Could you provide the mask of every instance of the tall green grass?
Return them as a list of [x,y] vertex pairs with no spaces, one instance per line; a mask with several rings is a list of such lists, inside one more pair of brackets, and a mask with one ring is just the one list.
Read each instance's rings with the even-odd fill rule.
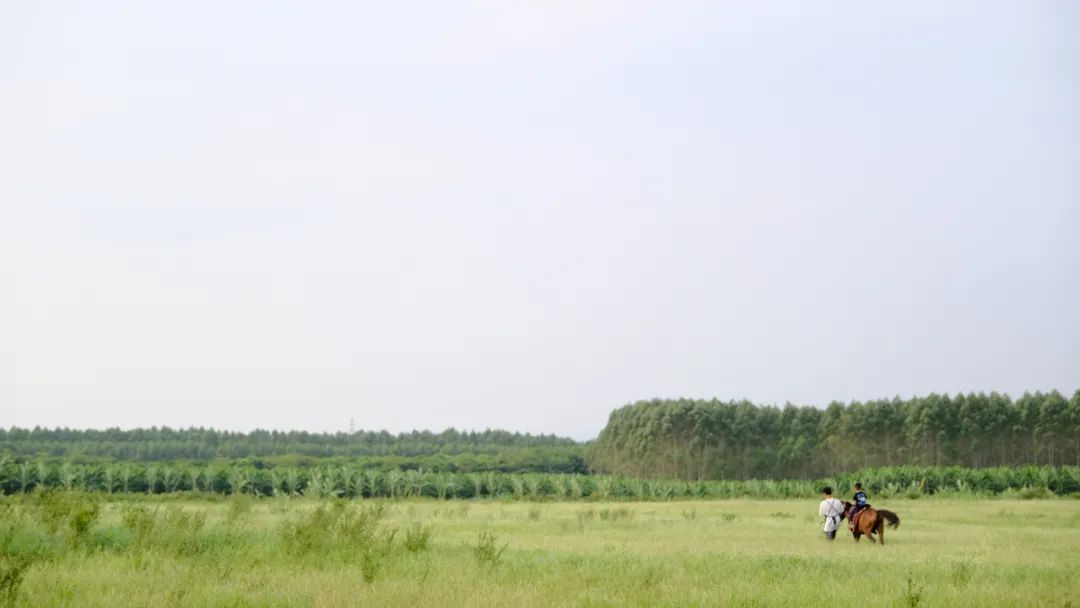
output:
[[590,606],[835,605],[856,598],[871,605],[970,606],[1065,606],[1080,599],[1074,575],[1080,568],[1080,501],[954,500],[939,495],[931,500],[884,499],[880,502],[901,514],[903,526],[889,532],[887,547],[856,544],[847,534],[828,544],[821,537],[816,498],[804,499],[637,502],[544,502],[486,501],[447,503],[434,500],[253,499],[249,496],[103,494],[61,490],[0,497],[0,606],[410,606],[423,605],[502,606]]

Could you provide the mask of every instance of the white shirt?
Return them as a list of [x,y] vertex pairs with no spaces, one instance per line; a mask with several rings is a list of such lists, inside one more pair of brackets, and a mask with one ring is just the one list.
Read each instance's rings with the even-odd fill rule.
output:
[[819,515],[825,517],[825,521],[823,530],[826,532],[831,532],[838,529],[840,518],[844,510],[843,503],[835,498],[828,498],[821,502],[819,508]]

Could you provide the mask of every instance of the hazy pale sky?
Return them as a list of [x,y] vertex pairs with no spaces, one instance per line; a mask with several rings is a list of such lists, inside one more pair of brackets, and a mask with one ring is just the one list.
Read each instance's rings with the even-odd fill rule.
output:
[[340,430],[353,418],[361,429],[503,428],[592,438],[614,408],[641,398],[681,396],[811,404],[948,391],[1075,390],[1080,382],[1080,4],[1073,2],[474,2],[0,2],[0,426],[184,426]]

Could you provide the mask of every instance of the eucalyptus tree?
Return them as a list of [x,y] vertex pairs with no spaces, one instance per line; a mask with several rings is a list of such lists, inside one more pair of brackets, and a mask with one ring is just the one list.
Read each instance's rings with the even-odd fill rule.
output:
[[1071,437],[1073,442],[1072,450],[1074,455],[1072,461],[1075,466],[1080,467],[1080,389],[1077,389],[1070,399],[1067,411],[1066,422],[1068,433]]
[[1039,408],[1039,421],[1037,425],[1038,432],[1041,437],[1041,445],[1046,456],[1046,464],[1052,466],[1061,463],[1061,449],[1062,443],[1069,443],[1062,440],[1062,431],[1068,431],[1068,426],[1066,422],[1066,415],[1068,411],[1068,401],[1055,389],[1045,396]]
[[743,401],[644,400],[615,410],[599,436],[585,451],[589,466],[595,473],[620,473],[636,477],[692,479],[807,478],[862,468],[911,464],[940,466],[957,465],[971,466],[1080,463],[1080,390],[1070,400],[1055,391],[1026,393],[1015,401],[1000,393],[934,394],[903,400],[897,398],[845,404],[834,402],[824,409],[806,406],[759,406]]
[[208,429],[170,429],[166,428],[98,431],[94,430],[0,428],[0,452],[9,454],[16,459],[32,459],[42,454],[61,459],[81,456],[115,462],[167,462],[186,461],[202,464],[220,459],[290,457],[356,459],[364,465],[385,466],[379,459],[405,458],[426,468],[465,469],[498,453],[499,462],[515,462],[521,471],[546,470],[552,472],[582,471],[583,445],[570,439],[495,431],[463,433],[450,429],[440,433],[400,433],[396,435],[363,431],[353,434],[291,432],[271,433],[256,430],[249,433],[238,433]]

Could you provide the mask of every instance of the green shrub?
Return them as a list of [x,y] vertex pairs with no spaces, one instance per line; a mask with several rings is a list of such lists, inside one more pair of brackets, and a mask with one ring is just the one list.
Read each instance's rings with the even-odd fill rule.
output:
[[1041,486],[1037,487],[1024,487],[1017,492],[1017,497],[1023,500],[1043,499],[1054,498],[1055,496],[1048,488]]
[[67,521],[72,546],[81,546],[91,528],[98,520],[100,513],[100,504],[96,501],[87,501],[79,504],[74,507]]
[[360,549],[361,572],[363,580],[367,583],[372,583],[382,569],[387,557],[391,552],[395,530],[391,530],[384,534],[373,538]]
[[428,550],[433,530],[433,525],[414,524],[405,530],[404,545],[407,551],[414,553]]
[[156,526],[157,511],[140,504],[130,504],[125,506],[121,512],[121,520],[123,528],[131,535],[131,542],[129,548],[135,567],[140,569],[145,563],[144,558],[152,543]]
[[474,556],[478,564],[483,568],[493,568],[500,562],[502,555],[509,544],[503,544],[500,548],[497,544],[497,536],[492,532],[481,532],[478,536],[477,542],[473,549]]
[[913,481],[904,492],[904,496],[909,499],[913,500],[921,498],[924,494],[923,490],[923,486]]
[[66,493],[48,490],[35,491],[33,504],[39,520],[49,534],[56,534],[71,514],[75,501],[75,497]]
[[381,524],[386,510],[384,503],[366,503],[358,505],[338,500],[328,504],[322,504],[312,510],[299,513],[283,521],[280,528],[281,538],[286,551],[292,555],[301,557],[315,554],[332,555],[345,560],[357,556],[372,570],[376,569],[374,561],[380,554],[388,552],[397,531]]
[[35,493],[33,501],[33,508],[41,524],[50,535],[58,535],[62,530],[65,534],[71,547],[81,546],[87,534],[97,521],[100,514],[100,502],[95,496],[77,491],[65,492],[45,490]]

